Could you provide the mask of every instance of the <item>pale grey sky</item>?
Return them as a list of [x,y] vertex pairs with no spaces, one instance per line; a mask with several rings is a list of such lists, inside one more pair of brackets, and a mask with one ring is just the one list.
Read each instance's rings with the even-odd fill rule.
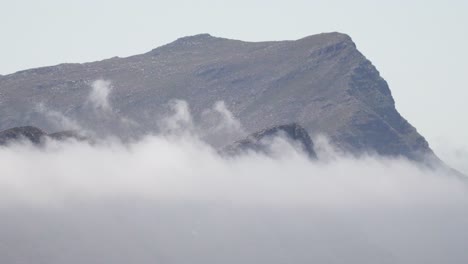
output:
[[249,0],[225,1],[206,0],[192,1],[166,1],[134,0],[130,1],[90,0],[71,1],[59,0],[26,1],[22,0],[0,0],[0,30],[2,38],[0,44],[0,74],[7,74],[23,69],[67,62],[82,62],[98,60],[114,56],[127,56],[145,52],[183,36],[201,33],[209,33],[215,36],[252,41],[295,39],[322,32],[337,31],[349,34],[360,49],[377,67],[389,84],[397,103],[397,108],[429,141],[432,147],[439,153],[443,153],[445,147],[454,146],[463,150],[468,144],[468,89],[465,78],[468,73],[468,0],[436,1],[381,1],[369,0],[339,1],[335,0],[305,1],[260,1]]

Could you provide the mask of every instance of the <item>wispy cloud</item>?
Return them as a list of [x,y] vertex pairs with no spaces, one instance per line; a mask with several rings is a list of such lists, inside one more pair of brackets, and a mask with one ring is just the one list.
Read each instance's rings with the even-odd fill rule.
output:
[[69,130],[84,131],[85,129],[76,121],[66,116],[60,112],[48,108],[45,104],[41,103],[36,106],[36,110],[41,114],[50,122],[51,122],[53,127],[58,130]]
[[95,80],[91,85],[91,89],[88,100],[93,105],[96,110],[108,112],[111,111],[111,106],[109,102],[109,96],[111,92],[112,88],[112,84],[111,82],[107,80],[103,80],[99,79],[100,80]]

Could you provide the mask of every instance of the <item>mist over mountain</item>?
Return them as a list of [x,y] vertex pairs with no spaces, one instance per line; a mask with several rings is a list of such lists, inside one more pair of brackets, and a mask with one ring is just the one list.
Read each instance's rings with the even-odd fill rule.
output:
[[[324,33],[292,41],[247,42],[214,37],[207,34],[185,37],[146,53],[126,58],[113,58],[97,62],[78,64],[66,64],[27,70],[4,76],[0,80],[0,129],[29,125],[52,131],[85,128],[100,134],[110,134],[125,137],[140,135],[160,130],[157,120],[168,113],[167,103],[174,99],[186,100],[196,122],[205,120],[204,111],[219,101],[223,101],[225,106],[242,125],[246,135],[269,127],[292,123],[301,124],[310,135],[324,134],[331,138],[333,143],[343,149],[355,153],[369,151],[384,155],[396,156],[400,155],[415,159],[422,155],[434,156],[425,139],[397,112],[389,87],[377,70],[358,50],[349,36],[339,33]],[[213,143],[219,146],[227,144],[231,139]],[[99,79],[107,81],[94,82]]]
[[86,263],[148,263],[162,262],[171,264],[194,263],[198,264],[233,263],[330,263],[335,264],[356,263],[444,263],[465,264],[468,259],[465,240],[468,234],[468,191],[466,183],[457,177],[449,177],[444,170],[430,169],[404,158],[394,158],[375,155],[356,156],[336,151],[322,139],[314,137],[313,144],[317,158],[312,159],[291,138],[307,144],[309,138],[298,125],[272,127],[253,134],[237,143],[249,150],[261,147],[269,151],[244,151],[233,156],[219,155],[218,151],[191,133],[184,134],[174,130],[173,123],[179,123],[182,130],[197,130],[186,123],[180,124],[180,115],[173,115],[168,122],[171,133],[147,136],[136,141],[126,143],[113,139],[92,143],[73,140],[47,141],[40,147],[26,141],[0,147],[1,172],[0,177],[0,263],[17,263],[79,264]]
[[466,240],[468,236],[468,188],[466,177],[451,170],[436,157],[423,137],[397,111],[389,87],[377,70],[358,50],[349,36],[339,33],[325,33],[293,41],[247,42],[214,37],[207,34],[185,37],[141,55],[82,64],[66,64],[27,70],[0,77],[0,263],[45,263],[50,264],[115,263],[214,264],[223,263],[270,264],[309,263],[351,264],[370,263],[408,264],[421,263],[468,263]]

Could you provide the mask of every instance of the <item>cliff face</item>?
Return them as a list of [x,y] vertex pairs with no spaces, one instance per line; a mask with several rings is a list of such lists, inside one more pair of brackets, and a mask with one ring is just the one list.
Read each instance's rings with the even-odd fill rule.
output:
[[[433,154],[426,141],[397,111],[389,88],[375,67],[358,50],[349,36],[338,33],[324,33],[293,41],[261,42],[254,43],[213,37],[206,34],[182,38],[145,54],[124,58],[116,58],[85,64],[66,64],[23,71],[0,78],[0,129],[24,125],[34,125],[49,130],[58,130],[38,108],[38,104],[63,114],[77,121],[80,125],[102,133],[112,131],[123,136],[157,130],[157,117],[167,113],[166,103],[172,99],[182,99],[188,102],[196,119],[217,101],[222,100],[250,133],[281,124],[298,123],[311,134],[322,133],[328,135],[338,146],[354,152],[371,151],[386,155],[402,155],[413,158],[420,154]],[[95,114],[87,103],[91,82],[97,79],[106,79],[112,81],[113,87],[109,99],[116,115],[132,121],[133,126],[123,126],[116,121],[108,120],[104,124],[101,116]]]

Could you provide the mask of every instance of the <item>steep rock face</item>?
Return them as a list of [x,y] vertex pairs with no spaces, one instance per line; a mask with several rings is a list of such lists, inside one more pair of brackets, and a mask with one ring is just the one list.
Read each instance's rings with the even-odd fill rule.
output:
[[269,150],[268,147],[269,140],[275,137],[283,137],[292,143],[297,145],[311,158],[316,158],[316,154],[314,150],[314,145],[307,131],[298,124],[292,123],[294,124],[280,125],[269,128],[256,132],[241,140],[222,148],[221,153],[234,155],[248,151],[254,151],[268,154]]
[[[323,33],[294,41],[248,42],[218,38],[205,34],[182,38],[144,54],[125,58],[113,58],[97,62],[81,64],[67,64],[28,70],[5,76],[0,79],[0,129],[27,124],[45,126],[49,131],[58,129],[48,117],[38,110],[38,104],[61,113],[79,122],[81,126],[103,133],[111,132],[124,136],[158,130],[157,119],[167,113],[167,103],[172,99],[182,99],[188,101],[196,122],[204,111],[221,99],[250,133],[269,127],[295,122],[302,124],[310,134],[322,133],[328,135],[341,148],[355,152],[362,151],[372,151],[386,155],[402,155],[413,158],[420,154],[433,155],[427,142],[397,111],[388,86],[374,66],[358,50],[349,36],[339,33]],[[113,88],[109,98],[115,115],[132,121],[130,126],[122,125],[121,118],[103,125],[102,115],[95,114],[89,105],[90,82],[99,78],[112,80]]]

